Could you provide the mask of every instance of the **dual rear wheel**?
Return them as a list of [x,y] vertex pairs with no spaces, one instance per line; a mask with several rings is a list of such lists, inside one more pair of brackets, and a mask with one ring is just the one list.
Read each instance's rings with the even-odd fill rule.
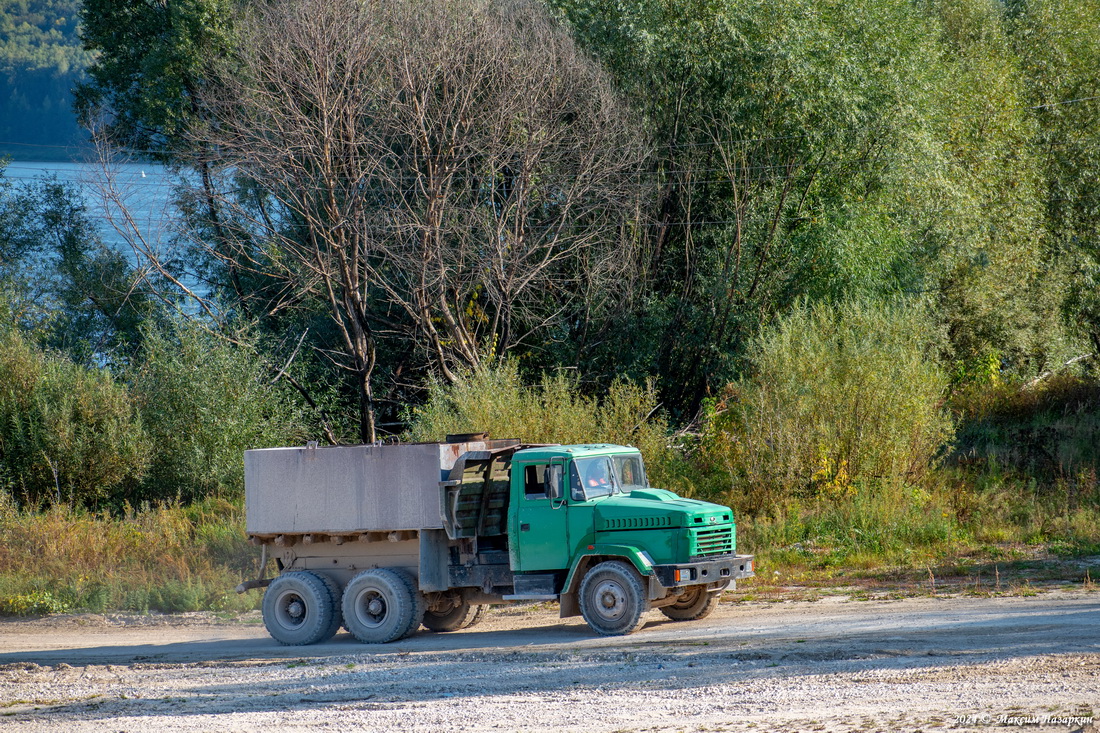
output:
[[485,607],[459,599],[439,607],[428,608],[413,576],[402,569],[380,568],[362,571],[353,578],[342,591],[337,583],[326,575],[310,571],[292,571],[275,578],[265,592],[262,609],[265,626],[273,638],[284,645],[306,645],[330,640],[342,624],[359,641],[365,643],[385,643],[405,638],[422,624],[431,631],[451,631],[468,628],[481,620]]
[[323,575],[307,571],[295,571],[282,574],[273,580],[265,592],[262,605],[262,612],[265,625],[272,637],[284,645],[306,645],[330,640],[342,624],[339,587],[335,582]]

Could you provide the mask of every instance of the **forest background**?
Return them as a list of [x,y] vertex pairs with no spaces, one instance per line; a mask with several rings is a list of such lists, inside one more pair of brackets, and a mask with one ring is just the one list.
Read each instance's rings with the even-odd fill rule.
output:
[[[677,0],[530,0],[289,0],[272,4],[234,0],[16,0],[0,7],[0,141],[8,148],[69,145],[80,119],[123,250],[108,245],[80,193],[53,179],[17,184],[0,176],[0,611],[237,609],[255,603],[228,590],[257,567],[243,533],[243,450],[273,445],[441,439],[448,432],[484,431],[530,441],[630,443],[644,449],[652,484],[735,507],[741,550],[758,554],[756,589],[923,580],[935,592],[936,575],[1026,583],[1043,575],[1084,581],[1100,548],[1100,394],[1096,358],[1100,350],[1100,3],[1095,0]],[[177,174],[173,211],[154,233],[137,224],[111,172],[128,160],[157,161]]]

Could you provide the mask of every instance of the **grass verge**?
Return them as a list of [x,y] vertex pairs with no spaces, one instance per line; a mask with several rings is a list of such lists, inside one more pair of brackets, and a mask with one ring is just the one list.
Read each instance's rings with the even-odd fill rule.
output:
[[137,612],[234,611],[249,610],[258,604],[259,594],[235,594],[235,585],[256,572],[257,555],[245,538],[243,507],[221,500],[208,500],[187,506],[144,507],[116,517],[58,505],[43,512],[21,510],[0,491],[0,615],[36,615],[74,611],[99,612],[113,610]]
[[864,593],[1027,593],[1033,586],[1066,583],[1094,584],[1100,574],[1100,502],[1065,501],[1065,491],[1057,486],[1039,489],[1029,482],[1006,480],[991,483],[945,470],[937,486],[930,490],[907,488],[804,502],[791,501],[772,514],[742,519],[738,527],[738,550],[756,554],[757,577],[740,584],[744,595],[776,598],[787,595],[783,588],[818,589],[843,587]]

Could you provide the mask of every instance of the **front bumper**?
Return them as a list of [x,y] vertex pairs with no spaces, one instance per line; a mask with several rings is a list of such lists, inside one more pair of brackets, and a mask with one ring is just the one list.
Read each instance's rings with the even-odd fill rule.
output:
[[754,576],[754,557],[750,555],[727,555],[703,561],[653,566],[653,573],[659,583],[666,588],[698,585],[719,586],[723,587],[738,579]]

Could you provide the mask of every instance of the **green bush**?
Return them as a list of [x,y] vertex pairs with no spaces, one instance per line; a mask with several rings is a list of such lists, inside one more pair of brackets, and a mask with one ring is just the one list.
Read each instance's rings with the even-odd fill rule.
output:
[[130,372],[132,388],[154,447],[147,476],[135,501],[190,500],[210,496],[240,496],[243,492],[243,450],[302,442],[303,432],[301,414],[282,387],[271,385],[271,376],[249,348],[234,346],[190,323],[172,322],[159,329],[145,329],[142,350]]
[[652,382],[641,385],[626,381],[616,381],[600,399],[582,393],[576,378],[561,372],[545,374],[537,384],[524,386],[514,362],[506,362],[498,366],[482,366],[469,372],[454,384],[432,383],[429,388],[429,397],[423,405],[413,409],[405,438],[412,441],[441,441],[447,434],[486,431],[494,438],[516,438],[529,443],[551,443],[574,444],[604,442],[637,446],[645,455],[651,483],[662,485],[666,467],[674,457],[667,444],[667,422],[659,412],[656,392]]
[[36,590],[8,596],[0,596],[0,615],[25,616],[63,613],[71,609],[69,605],[56,597],[48,591],[40,591]]
[[108,497],[125,485],[134,485],[146,469],[149,451],[148,438],[129,394],[106,371],[78,366],[64,357],[37,349],[15,330],[0,330],[0,487],[6,486],[14,495],[33,504],[52,501],[91,503]]
[[924,309],[901,302],[883,306],[858,301],[834,306],[800,306],[754,344],[752,377],[730,386],[710,423],[705,445],[711,459],[723,465],[731,477],[733,503],[753,512],[770,509],[795,496],[821,496],[839,498],[855,494],[860,487],[919,483],[953,434],[951,419],[943,404],[947,380],[934,355],[935,335]]

